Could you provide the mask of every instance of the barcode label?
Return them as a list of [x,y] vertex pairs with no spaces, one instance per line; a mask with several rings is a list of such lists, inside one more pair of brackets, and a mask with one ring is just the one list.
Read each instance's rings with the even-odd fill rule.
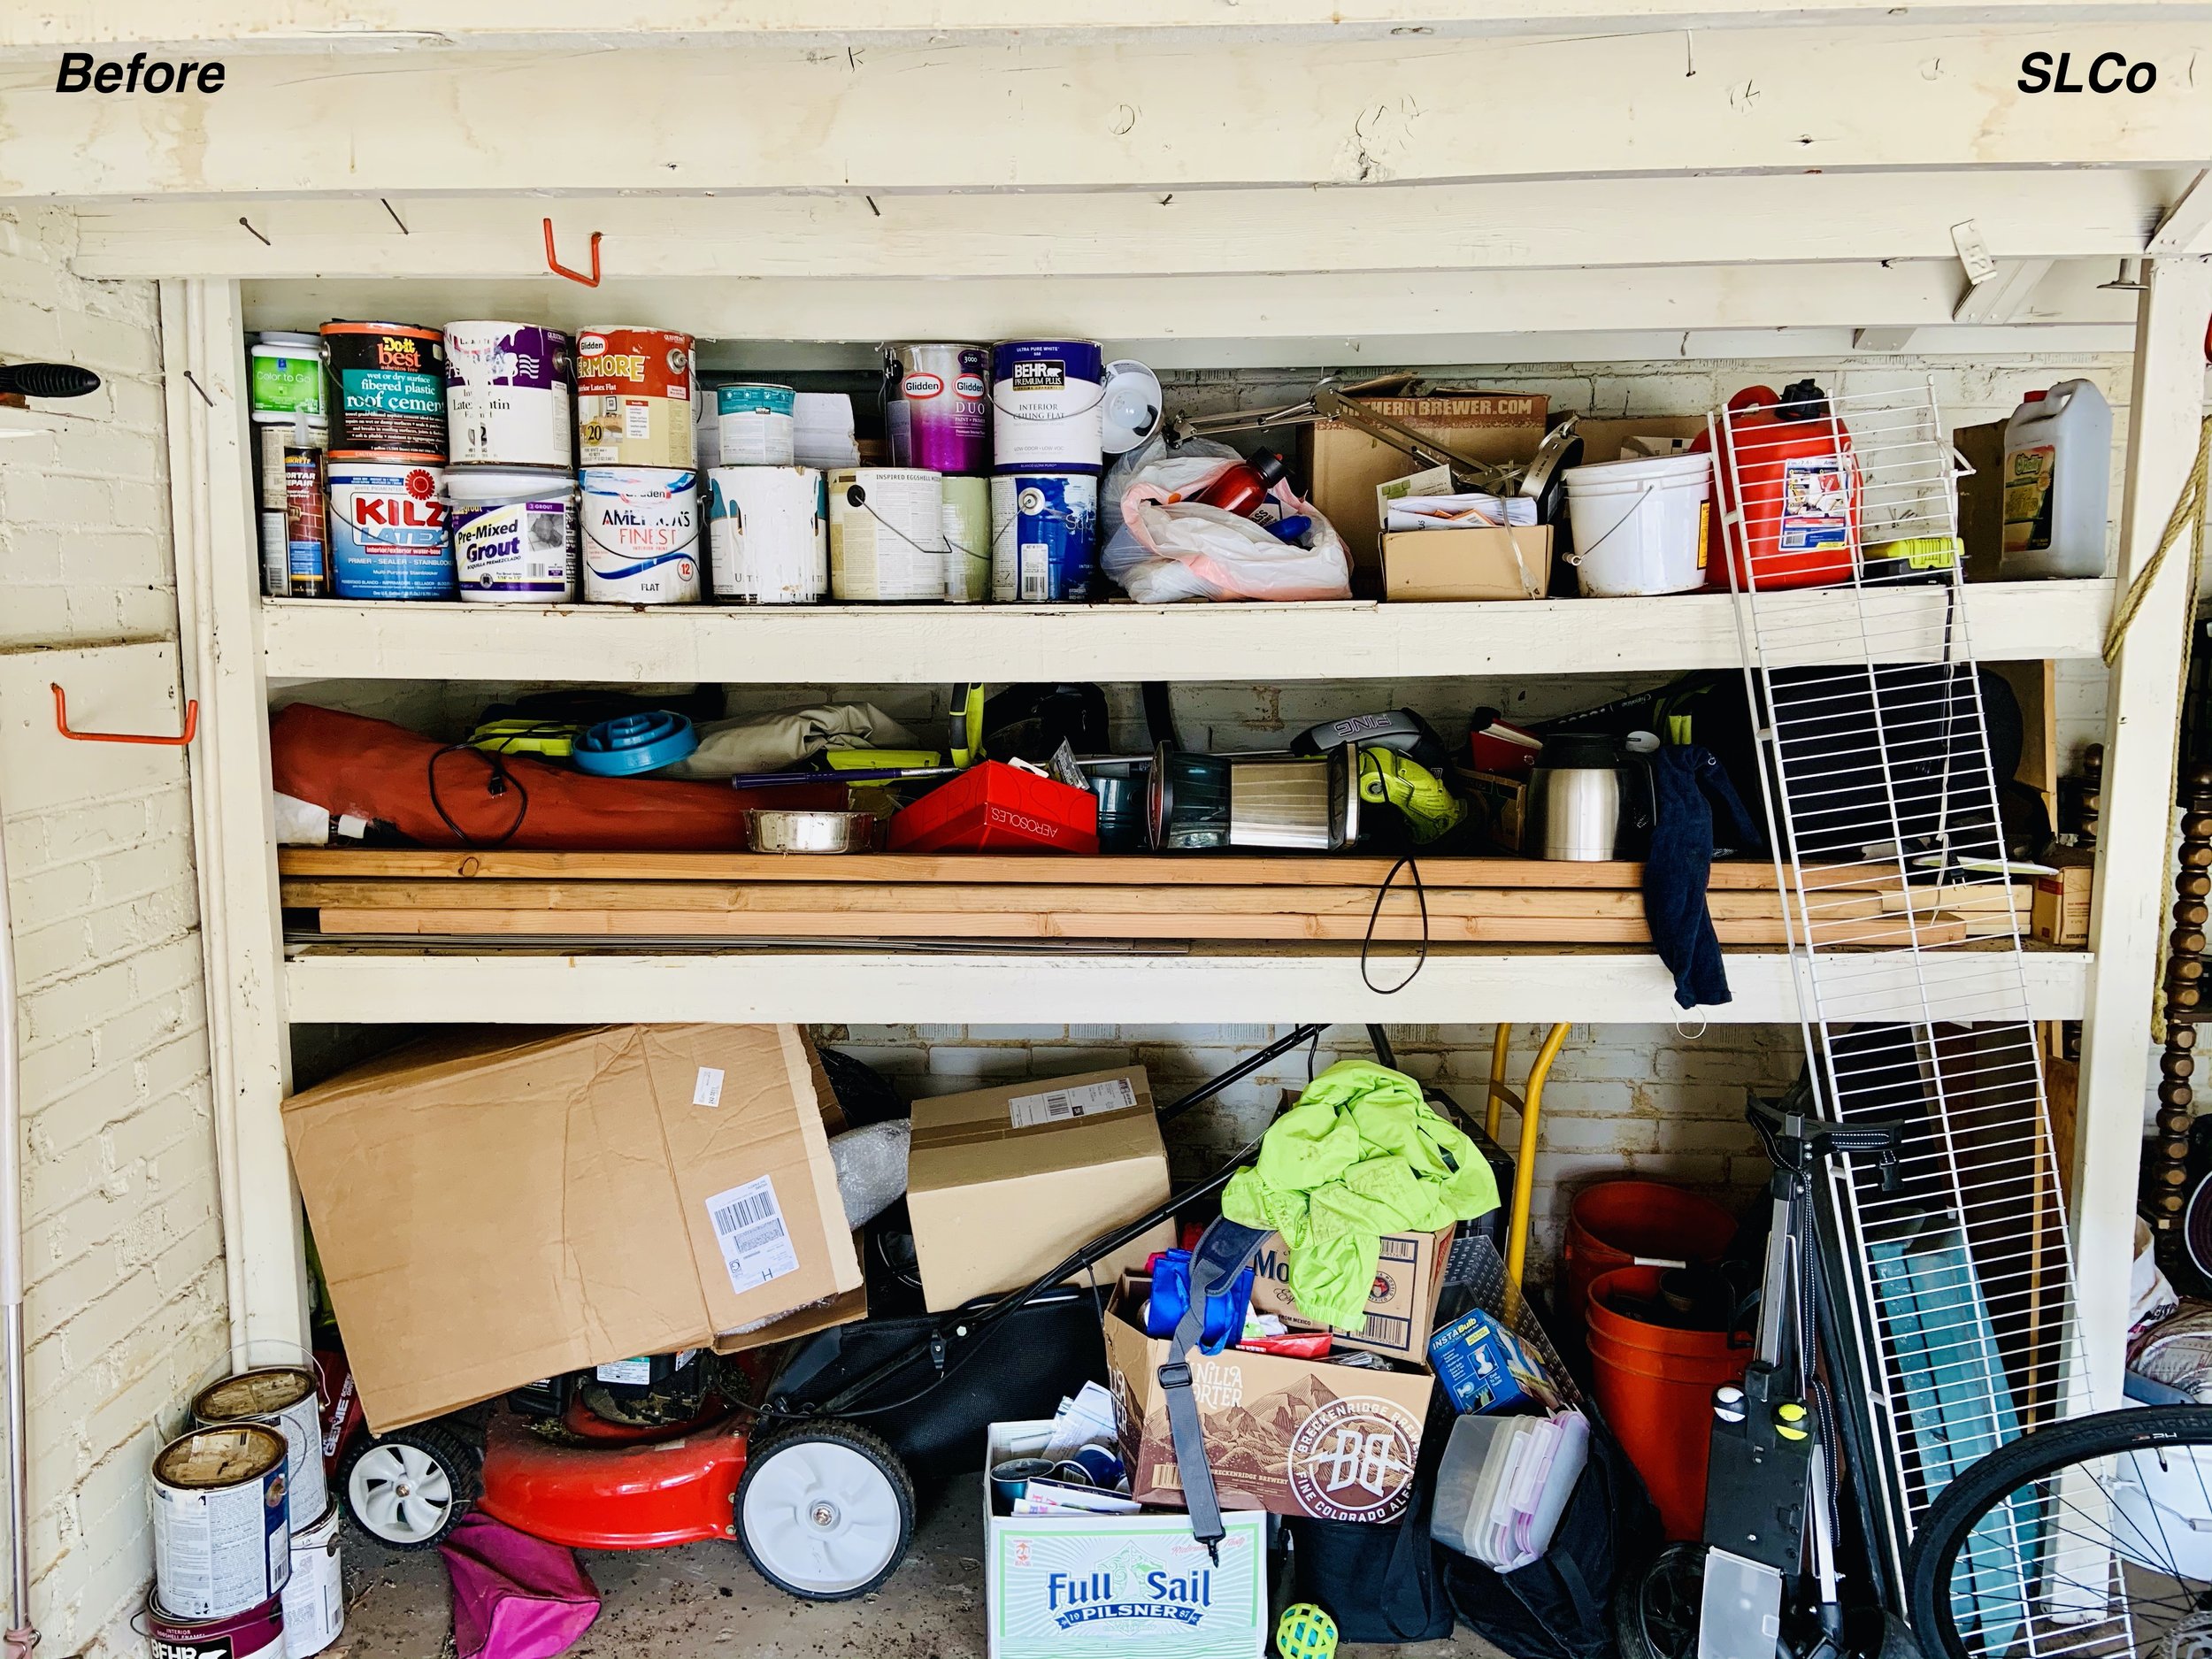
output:
[[1043,544],[1023,544],[1018,548],[1018,557],[1020,599],[1025,602],[1046,602],[1050,600],[1050,549]]
[[1011,1098],[1008,1102],[1010,1124],[1017,1128],[1077,1119],[1086,1116],[1126,1110],[1137,1104],[1134,1088],[1127,1079],[1118,1078],[1101,1082]]
[[1364,1317],[1362,1335],[1366,1341],[1386,1346],[1396,1352],[1409,1352],[1411,1348],[1411,1322],[1409,1317],[1369,1312]]
[[766,1176],[709,1197],[705,1202],[733,1290],[741,1294],[798,1270],[798,1259],[770,1178]]
[[726,1074],[724,1069],[701,1066],[697,1069],[693,1102],[695,1105],[711,1109],[718,1107],[724,1086]]

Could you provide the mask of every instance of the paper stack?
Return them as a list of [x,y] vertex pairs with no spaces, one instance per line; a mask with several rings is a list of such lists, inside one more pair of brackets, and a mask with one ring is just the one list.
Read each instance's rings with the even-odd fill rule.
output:
[[795,458],[798,465],[822,468],[856,465],[860,459],[856,438],[854,413],[849,396],[841,393],[798,392],[795,403]]
[[1570,1410],[1548,1416],[1463,1417],[1457,1420],[1440,1468],[1432,1533],[1434,1540],[1503,1573],[1530,1564],[1543,1555],[1587,1457],[1588,1425],[1580,1413]]

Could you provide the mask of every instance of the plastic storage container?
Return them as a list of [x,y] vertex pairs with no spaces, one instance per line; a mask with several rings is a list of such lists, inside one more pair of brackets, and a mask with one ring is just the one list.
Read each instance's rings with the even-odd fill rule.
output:
[[1575,548],[1570,561],[1576,566],[1580,593],[1588,596],[1642,596],[1692,591],[1705,583],[1708,560],[1707,524],[1712,469],[1709,454],[1694,453],[1595,464],[1570,469],[1563,474]]
[[2104,572],[2112,427],[2111,409],[2094,384],[2078,378],[2028,394],[2006,424],[2003,470],[2003,546],[2001,574],[2008,579],[2101,577]]

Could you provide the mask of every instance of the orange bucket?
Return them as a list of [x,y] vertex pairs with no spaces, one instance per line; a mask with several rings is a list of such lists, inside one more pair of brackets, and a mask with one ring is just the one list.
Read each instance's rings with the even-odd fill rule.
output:
[[1664,1270],[1633,1266],[1609,1271],[1592,1282],[1586,1308],[1594,1393],[1606,1418],[1660,1511],[1664,1532],[1671,1541],[1694,1541],[1701,1538],[1714,1389],[1740,1380],[1750,1358],[1750,1346],[1732,1346],[1726,1333],[1680,1330],[1648,1324],[1614,1311],[1605,1301],[1616,1290],[1642,1300],[1655,1296]]
[[1584,1188],[1573,1200],[1560,1255],[1566,1307],[1579,1316],[1586,1307],[1589,1286],[1601,1274],[1637,1264],[1709,1264],[1722,1258],[1738,1227],[1733,1216],[1720,1205],[1684,1188],[1663,1182],[1619,1179]]

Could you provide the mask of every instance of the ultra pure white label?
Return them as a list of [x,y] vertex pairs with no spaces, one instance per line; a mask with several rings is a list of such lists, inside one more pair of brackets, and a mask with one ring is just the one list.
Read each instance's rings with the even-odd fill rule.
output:
[[740,1295],[799,1270],[799,1260],[770,1177],[764,1176],[707,1198],[706,1206],[733,1290]]
[[1038,1094],[1014,1097],[1008,1102],[1010,1124],[1015,1129],[1078,1119],[1087,1116],[1128,1110],[1136,1104],[1135,1092],[1128,1079],[1116,1079]]

